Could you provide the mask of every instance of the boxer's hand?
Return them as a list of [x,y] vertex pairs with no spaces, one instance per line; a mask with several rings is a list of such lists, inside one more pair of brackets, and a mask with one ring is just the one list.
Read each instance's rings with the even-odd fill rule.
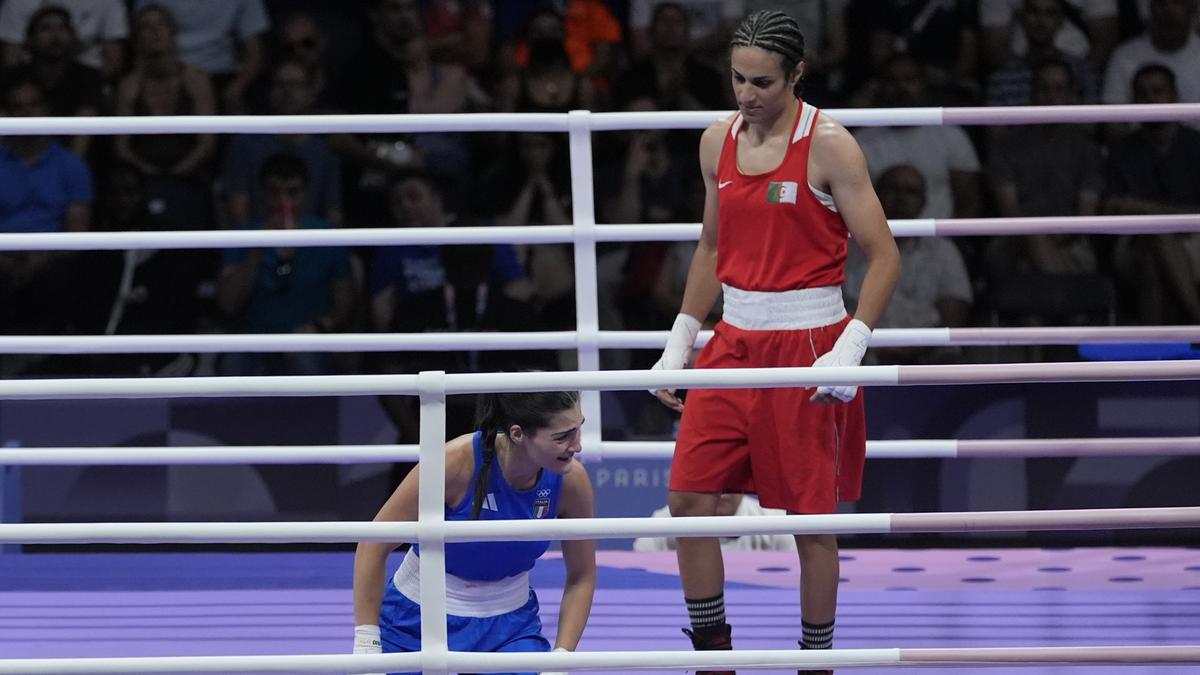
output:
[[[813,363],[813,367],[850,367],[860,365],[870,341],[871,329],[861,321],[854,319],[848,323],[830,351],[821,356]],[[850,385],[822,385],[817,388],[810,400],[822,403],[849,402],[856,396],[858,387]]]
[[[651,370],[673,370],[691,367],[693,349],[701,327],[700,321],[689,315],[680,313],[675,320],[662,356],[653,366]],[[665,406],[682,413],[683,404],[676,395],[676,388],[651,391]]]
[[[379,626],[366,624],[355,626],[354,633],[353,654],[382,654],[382,649]],[[363,675],[383,675],[375,673],[360,674]]]
[[[543,671],[538,675],[568,675],[568,671]],[[558,652],[568,652],[571,651],[563,647],[558,647],[553,651]]]

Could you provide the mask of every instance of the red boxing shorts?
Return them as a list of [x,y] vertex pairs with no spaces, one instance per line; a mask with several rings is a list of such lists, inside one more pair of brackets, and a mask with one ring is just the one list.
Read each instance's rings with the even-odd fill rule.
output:
[[[816,388],[770,388],[766,389],[695,389],[688,392],[673,458],[669,489],[680,492],[757,494],[762,507],[784,509],[793,513],[833,513],[838,502],[859,499],[865,455],[865,422],[862,387],[852,402],[825,404],[809,401]],[[715,334],[697,359],[696,368],[810,367],[816,358],[830,350],[851,317],[847,316],[841,322],[813,329],[785,330],[742,330],[722,321],[716,325]]]

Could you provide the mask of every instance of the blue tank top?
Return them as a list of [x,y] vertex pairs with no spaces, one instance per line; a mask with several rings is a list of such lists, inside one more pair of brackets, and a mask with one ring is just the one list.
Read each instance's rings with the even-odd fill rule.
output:
[[[475,581],[497,581],[532,569],[536,560],[549,548],[550,541],[512,541],[508,542],[472,542],[450,543],[446,544],[446,572],[460,578]],[[478,520],[505,520],[555,518],[563,478],[561,474],[542,470],[535,485],[528,490],[517,490],[511,487],[503,477],[498,462],[494,459],[489,476],[485,499]],[[447,521],[471,521],[475,482],[483,465],[483,445],[482,432],[476,432],[473,437],[474,471],[467,493],[458,505],[446,508],[445,517]],[[411,550],[419,556],[419,545],[414,545]]]

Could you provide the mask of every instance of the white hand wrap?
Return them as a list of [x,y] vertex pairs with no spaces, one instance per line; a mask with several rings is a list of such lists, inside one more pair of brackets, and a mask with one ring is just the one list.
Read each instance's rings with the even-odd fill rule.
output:
[[[861,321],[854,319],[845,328],[830,351],[816,359],[812,367],[851,367],[860,365],[870,342],[871,329]],[[826,386],[817,387],[817,395],[829,395],[843,402],[850,402],[857,394],[857,386]]]
[[667,370],[684,369],[691,365],[694,346],[701,327],[700,321],[689,315],[680,312],[676,318],[671,329],[666,346],[662,355],[651,370]]
[[[354,637],[353,654],[382,654],[382,649],[379,625],[373,625],[365,624],[355,626]],[[363,673],[362,675],[383,675],[375,673]]]
[[[568,675],[568,671],[544,671],[539,675]],[[563,647],[558,647],[554,649],[554,652],[569,652],[571,651]]]
[[382,653],[380,630],[378,625],[365,625],[356,625],[354,631],[354,639],[353,654],[378,654]]

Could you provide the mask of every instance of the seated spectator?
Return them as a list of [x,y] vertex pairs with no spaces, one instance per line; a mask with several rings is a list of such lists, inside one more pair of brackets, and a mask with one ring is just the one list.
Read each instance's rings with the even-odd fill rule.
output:
[[566,65],[574,74],[603,89],[616,66],[616,52],[622,41],[621,25],[603,0],[567,0],[562,3],[541,2],[523,17],[521,34],[517,40],[503,45],[501,52],[502,69],[507,73],[527,68],[533,60],[534,44],[545,39],[560,43],[566,56]]
[[283,55],[280,60],[299,64],[305,71],[312,91],[313,109],[319,111],[328,111],[336,107],[327,58],[329,40],[316,20],[311,15],[297,12],[287,15],[278,25],[278,43]]
[[[41,232],[84,231],[90,229],[90,208],[93,198],[91,173],[81,159],[50,136],[6,136],[0,149],[0,232]],[[32,117],[49,115],[49,110],[45,95],[39,83],[31,79],[16,79],[6,83],[3,102],[5,115],[12,117]]]
[[[667,130],[642,130],[626,132],[621,143],[612,145],[624,148],[624,155],[607,164],[608,170],[600,169],[597,174],[597,182],[609,196],[602,204],[603,223],[656,223],[689,222],[695,196],[687,190],[694,167],[694,158],[672,153]],[[608,261],[597,262],[603,277],[599,278],[602,314],[606,300],[618,314],[610,323],[613,330],[653,329],[671,320],[679,306],[664,308],[655,293],[646,291],[657,288],[671,246],[671,242],[630,242],[606,250],[609,256],[621,256]],[[657,110],[651,100],[643,97],[632,102],[628,109],[636,111]]]
[[[324,136],[308,134],[235,135],[226,148],[222,177],[222,186],[225,193],[228,222],[237,223],[266,215],[265,202],[257,177],[262,165],[270,156],[281,153],[290,153],[302,158],[306,164],[310,186],[308,194],[312,202],[306,207],[337,227],[343,223],[340,163]],[[270,113],[278,115],[312,115],[316,95],[315,84],[310,77],[310,71],[298,63],[289,61],[277,65],[271,73],[269,99]]]
[[574,109],[593,109],[598,95],[596,87],[592,80],[573,71],[562,38],[548,36],[530,40],[527,62],[519,69],[504,77],[497,85],[496,106],[500,112],[567,112]]
[[1076,92],[1074,103],[1095,103],[1097,82],[1092,67],[1085,58],[1067,53],[1058,47],[1054,40],[1064,22],[1062,0],[1023,0],[1019,15],[1019,22],[1023,29],[1027,44],[1023,57],[1015,57],[991,74],[987,82],[986,101],[989,106],[1012,105],[1030,105],[1032,97],[1034,70],[1037,65],[1048,60],[1060,61],[1070,69],[1069,75]]
[[[342,247],[277,247],[269,249],[226,249],[217,287],[218,305],[236,331],[247,333],[325,333],[343,331],[353,310],[350,252]],[[280,153],[267,159],[260,172],[261,187],[266,197],[270,215],[240,224],[239,229],[309,229],[334,227],[304,207],[309,187],[307,171],[303,159]],[[308,375],[329,373],[328,354],[289,353],[267,354],[225,354],[219,366],[220,373],[232,375]]]
[[[211,313],[218,252],[212,249],[141,249],[122,251],[87,251],[77,260],[75,273],[90,282],[78,288],[73,298],[73,314],[80,319],[76,331],[85,334],[191,334],[214,330]],[[100,231],[144,231],[161,229],[163,224],[149,212],[140,172],[130,165],[117,162],[100,176],[96,214],[96,229]],[[180,376],[192,374],[199,360],[194,354],[91,354],[80,370],[96,375],[113,376]]]
[[710,64],[699,59],[692,52],[689,40],[688,15],[685,8],[677,2],[661,2],[655,5],[650,25],[650,51],[644,59],[620,75],[616,82],[614,99],[618,107],[625,108],[634,100],[642,97],[652,99],[659,110],[693,110],[720,109],[730,105],[723,76]]
[[[205,72],[183,62],[177,54],[175,24],[171,14],[158,5],[148,5],[137,12],[134,18],[134,68],[121,82],[117,94],[116,110],[119,115],[211,115],[217,111],[212,86]],[[212,204],[210,163],[215,149],[215,137],[211,134],[172,134],[168,135],[122,135],[115,138],[115,148],[118,158],[138,168],[146,178],[146,192],[153,209],[170,216],[173,229],[210,229],[214,224]]]
[[[792,551],[796,550],[795,538],[790,535],[767,535],[746,535],[735,537],[722,537],[720,543],[723,550],[761,550]],[[723,494],[718,501],[715,515],[750,516],[777,515],[787,515],[786,510],[761,507],[757,498],[753,495],[733,494]],[[645,552],[675,550],[676,546],[675,537],[639,537],[634,540],[633,547],[634,551]],[[670,517],[669,507],[665,506],[651,513],[651,517]]]
[[1200,102],[1200,37],[1193,30],[1197,13],[1198,0],[1151,0],[1150,5],[1150,19],[1145,33],[1122,43],[1113,54],[1105,74],[1102,98],[1104,103],[1129,103],[1132,99],[1130,84],[1139,70],[1146,65],[1159,64],[1171,70],[1175,78],[1179,102]]
[[424,4],[423,18],[429,40],[432,58],[437,62],[456,62],[461,64],[477,78],[483,77],[492,67],[495,28],[493,20],[493,0],[430,0]]
[[[990,148],[989,176],[999,217],[1091,216],[1098,212],[1103,180],[1100,147],[1080,125],[1053,125],[1045,124],[1021,128],[1021,142],[1013,142],[1009,135]],[[1098,258],[1088,235],[1035,235],[1026,238],[1002,237],[993,242],[990,258],[999,265],[990,275],[999,283],[1015,274],[1080,275],[1099,273]],[[1078,104],[1071,67],[1063,61],[1049,60],[1036,67],[1032,104],[1041,106]]]
[[[729,43],[736,25],[747,13],[745,0],[678,0],[677,4],[683,7],[688,17],[688,39],[696,55],[714,65],[718,64],[727,52]],[[635,61],[647,57],[654,50],[653,17],[660,0],[630,0],[630,50]]]
[[[876,73],[885,68],[900,54],[908,55],[925,70],[929,82],[935,89],[968,97],[976,97],[979,87],[977,79],[977,24],[974,4],[968,0],[947,0],[940,2],[911,2],[907,0],[849,0],[844,9],[844,23],[847,36],[846,88],[851,94],[864,85],[869,87]],[[855,99],[862,100],[861,93]]]
[[127,9],[123,0],[56,0],[52,4],[42,0],[5,0],[0,6],[0,42],[3,42],[3,66],[8,67],[16,66],[26,59],[22,44],[27,40],[29,23],[36,12],[44,8],[56,6],[68,11],[79,43],[75,57],[79,63],[101,72],[106,81],[115,82],[125,71],[126,61],[122,42],[130,35]]
[[[1056,0],[1056,13],[1070,19],[1056,24],[1051,37],[1052,43],[1062,55],[1089,60],[1095,72],[1102,70],[1118,39],[1118,0]],[[980,0],[979,10],[985,65],[991,68],[1000,68],[1011,61],[1027,58],[1032,39],[1028,21],[1017,16],[1023,12],[1029,12],[1029,3],[1022,0]]]
[[[884,314],[875,327],[882,328],[960,327],[966,325],[973,296],[967,271],[961,255],[953,242],[943,237],[906,237],[898,239],[902,264],[900,281]],[[913,219],[923,210],[927,189],[918,169],[908,165],[898,165],[885,170],[877,181],[877,190],[885,215],[890,219]],[[872,348],[867,357],[869,362],[878,365],[948,362],[961,358],[958,350],[921,347]],[[847,263],[844,290],[848,311],[856,307],[866,270],[866,260],[858,247],[851,245]]]
[[[469,81],[466,69],[458,63],[435,63],[431,57],[417,0],[371,0],[369,14],[370,26],[368,39],[346,69],[340,103],[347,112],[357,114],[458,113],[467,112]],[[471,165],[470,147],[463,134],[422,133],[362,136],[343,133],[330,139],[348,171],[349,184],[356,188],[346,194],[352,200],[350,219],[363,224],[379,224],[389,219],[388,193],[392,174],[398,170],[437,167],[439,172],[467,176]]]
[[[1114,144],[1109,153],[1106,169],[1105,211],[1117,215],[1198,213],[1200,209],[1200,133],[1176,122],[1142,123],[1138,130]],[[1195,233],[1176,233],[1122,237],[1117,249],[1116,265],[1123,284],[1123,300],[1134,309],[1131,318],[1142,324],[1200,324],[1200,236]],[[1163,65],[1148,65],[1138,71],[1132,82],[1134,102],[1144,104],[1174,103],[1179,101],[1174,73]]]
[[[49,5],[38,10],[30,17],[26,34],[25,46],[29,53],[30,61],[3,71],[3,80],[33,80],[39,83],[45,95],[49,114],[53,116],[98,116],[105,107],[103,92],[103,78],[99,71],[75,60],[79,44],[68,11],[59,6]],[[91,135],[79,135],[70,140],[71,149],[81,157],[86,156]]]
[[[6,136],[0,148],[0,233],[84,231],[91,228],[92,176],[83,161],[50,136]],[[0,324],[7,333],[68,333],[73,319],[69,310],[69,300],[75,288],[71,271],[77,252],[21,251],[0,254]],[[30,80],[16,80],[8,83],[3,99],[3,113],[11,117],[35,117],[48,115],[46,100],[37,82]]]
[[[863,127],[854,133],[868,162],[873,180],[878,180],[883,170],[899,164],[911,164],[922,174],[927,186],[927,198],[920,218],[975,217],[979,215],[980,197],[979,193],[980,165],[977,153],[966,133],[959,127],[952,126]],[[901,55],[894,58],[884,69],[878,101],[881,107],[918,107],[930,104],[926,79],[920,64],[911,56]]]
[[242,113],[246,111],[246,94],[257,78],[263,63],[261,36],[271,27],[263,0],[224,0],[220,2],[196,2],[192,0],[136,0],[134,7],[136,15],[147,7],[160,6],[174,17],[179,47],[179,58],[185,63],[202,71],[211,79],[219,97],[223,113]]
[[[561,139],[553,135],[540,133],[521,133],[514,136],[513,150],[505,153],[502,160],[490,170],[486,184],[493,188],[491,203],[499,209],[498,223],[504,225],[560,225],[571,223],[570,189],[565,148]],[[522,244],[515,247],[533,285],[533,301],[538,310],[542,329],[553,330],[571,329],[574,325],[574,293],[573,258],[571,246],[563,244]]]
[[[488,246],[405,245],[376,248],[369,270],[370,326],[373,331],[401,333],[496,330],[526,330],[534,312],[529,305],[532,290],[511,244]],[[393,227],[448,227],[459,223],[459,215],[450,210],[437,181],[426,173],[415,171],[398,174],[389,191]],[[416,373],[422,370],[480,371],[481,355],[474,352],[414,352],[379,353],[371,370],[384,373]],[[380,400],[399,433],[400,442],[416,442],[419,412],[414,398],[386,396]],[[522,354],[509,352],[491,352],[485,370],[520,369]]]

